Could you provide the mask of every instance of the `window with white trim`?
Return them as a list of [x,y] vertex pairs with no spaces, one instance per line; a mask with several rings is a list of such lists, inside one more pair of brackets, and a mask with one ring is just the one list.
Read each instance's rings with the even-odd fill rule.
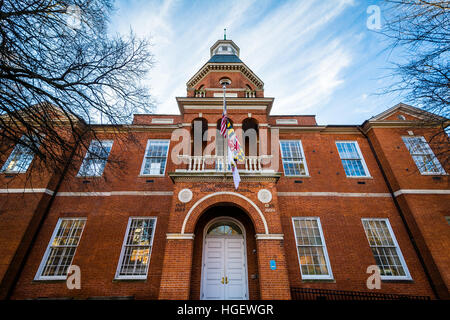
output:
[[129,218],[127,229],[123,244],[120,258],[116,274],[116,279],[146,279],[149,265],[153,241],[156,222],[156,218],[146,218]]
[[147,145],[143,163],[141,170],[141,175],[164,175],[166,165],[169,146],[169,140],[153,140],[149,139]]
[[319,218],[317,217],[295,217],[293,220],[294,232],[296,239],[296,243],[301,273],[303,279],[333,279],[333,277],[329,260],[326,246]]
[[426,140],[423,136],[419,136],[409,137],[407,136],[402,138],[405,144],[413,159],[421,174],[444,174],[446,173],[430,147]]
[[280,143],[282,162],[284,170],[284,174],[287,176],[301,176],[308,175],[308,171],[306,161],[303,150],[301,140],[281,140]]
[[391,227],[388,219],[362,219],[362,223],[371,249],[377,265],[380,269],[381,279],[400,279],[398,280],[404,279],[408,280],[411,279],[409,272]]
[[[0,172],[11,173],[25,173],[28,169],[34,157],[33,151],[25,145],[17,144],[4,164]],[[27,136],[22,136],[21,140],[23,140],[25,144],[29,145],[30,140]]]
[[347,177],[369,177],[370,175],[357,141],[336,141],[336,145],[342,162],[343,167]]
[[113,141],[109,140],[92,140],[89,147],[79,171],[77,176],[100,176],[102,175],[107,162],[108,157],[112,147]]
[[84,218],[60,218],[57,224],[41,263],[35,278],[35,280],[61,280],[66,279],[68,267],[71,265],[78,245],[85,225],[86,219]]

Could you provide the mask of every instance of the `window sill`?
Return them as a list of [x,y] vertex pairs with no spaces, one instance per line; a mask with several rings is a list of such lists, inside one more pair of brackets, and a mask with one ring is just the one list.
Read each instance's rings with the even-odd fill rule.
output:
[[407,277],[399,278],[401,277],[386,278],[382,276],[381,279],[382,282],[399,283],[403,283],[408,282],[412,283],[414,282],[412,278],[411,277]]
[[447,176],[450,174],[446,173],[421,173],[421,175],[426,176]]
[[27,172],[25,171],[1,171],[0,173],[5,175],[9,175],[24,174]]
[[66,276],[63,280],[63,278],[56,278],[52,279],[48,278],[44,279],[40,278],[34,279],[31,281],[34,283],[59,283],[66,282],[67,280]]
[[149,174],[147,175],[141,174],[137,177],[145,178],[152,177],[165,177],[165,174],[158,174],[160,175],[153,174],[155,175]]
[[305,283],[323,282],[336,283],[336,280],[333,278],[328,278],[330,279],[324,278],[322,279],[302,279],[302,282]]
[[113,282],[145,282],[147,281],[147,277],[143,278],[119,278],[117,277],[113,279]]
[[75,177],[79,179],[83,179],[98,178],[102,178],[103,176],[104,175],[99,175],[93,176],[95,175],[91,176],[84,176],[78,175]]
[[353,179],[373,179],[373,177],[371,176],[346,176],[346,178]]
[[295,179],[302,178],[311,178],[311,176],[309,175],[284,175],[284,177],[289,178],[297,178]]

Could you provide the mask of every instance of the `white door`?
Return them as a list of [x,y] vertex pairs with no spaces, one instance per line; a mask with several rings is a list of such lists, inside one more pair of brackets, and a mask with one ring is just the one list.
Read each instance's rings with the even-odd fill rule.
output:
[[201,299],[228,300],[239,300],[248,299],[247,284],[245,250],[245,245],[243,236],[207,236],[205,240],[202,281],[202,290]]

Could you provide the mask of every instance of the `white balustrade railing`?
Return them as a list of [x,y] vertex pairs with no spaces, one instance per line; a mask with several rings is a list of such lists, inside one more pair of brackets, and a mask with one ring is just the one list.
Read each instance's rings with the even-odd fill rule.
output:
[[[227,172],[232,170],[228,162],[228,156],[207,155],[203,156],[197,156],[181,155],[178,156],[187,167],[186,169],[177,169],[177,171],[183,171],[195,173],[204,172]],[[257,173],[263,171],[263,162],[272,159],[272,155],[262,155],[258,156],[249,156],[245,157],[243,165],[238,163],[238,169],[242,172]]]

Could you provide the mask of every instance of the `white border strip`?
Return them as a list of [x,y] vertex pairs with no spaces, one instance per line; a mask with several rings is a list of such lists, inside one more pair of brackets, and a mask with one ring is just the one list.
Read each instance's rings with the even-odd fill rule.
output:
[[325,196],[346,197],[391,197],[391,193],[350,193],[330,192],[278,192],[277,195],[280,196]]
[[185,240],[185,239],[189,240],[193,240],[195,236],[195,234],[191,233],[179,234],[181,233],[167,233],[166,235],[166,239],[179,240]]
[[111,192],[59,192],[58,191],[57,196],[103,196],[107,197],[112,196],[172,196],[174,192],[170,191],[113,191]]
[[283,240],[284,238],[284,234],[256,234],[255,236],[257,240]]
[[394,192],[394,196],[396,197],[403,194],[450,194],[450,190],[426,189],[401,189],[399,190]]
[[53,195],[54,193],[53,191],[48,189],[42,188],[37,189],[27,188],[21,188],[23,189],[17,188],[19,189],[0,189],[0,194],[19,193],[44,193],[49,195]]

